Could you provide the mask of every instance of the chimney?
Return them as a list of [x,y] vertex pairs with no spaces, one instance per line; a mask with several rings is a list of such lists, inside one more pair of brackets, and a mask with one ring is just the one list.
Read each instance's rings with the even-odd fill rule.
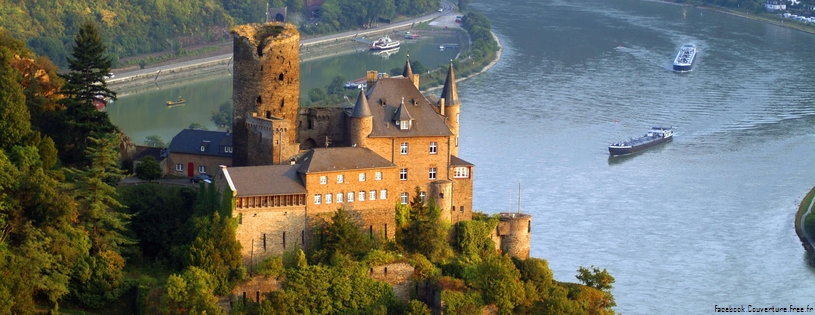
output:
[[368,70],[366,76],[367,84],[367,88],[370,90],[373,86],[376,81],[377,81],[378,77],[378,72],[375,70]]
[[445,114],[445,100],[444,98],[440,98],[439,104],[440,110],[440,115],[444,116]]

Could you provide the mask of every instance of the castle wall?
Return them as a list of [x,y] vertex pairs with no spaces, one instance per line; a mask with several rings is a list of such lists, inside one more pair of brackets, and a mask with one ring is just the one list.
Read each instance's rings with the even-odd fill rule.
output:
[[[264,160],[266,157],[250,156],[256,154],[262,154],[272,150],[271,148],[251,152],[249,148],[246,121],[254,112],[259,117],[270,119],[277,117],[287,121],[289,126],[296,126],[299,106],[299,83],[300,78],[299,59],[299,34],[294,26],[286,23],[267,23],[238,26],[232,29],[233,39],[233,55],[234,61],[233,72],[233,147],[233,165],[240,166],[252,165],[249,159]],[[288,128],[282,138],[287,145],[297,147],[296,128]],[[287,160],[290,156],[285,156],[281,160]],[[267,147],[271,143],[264,143]]]
[[317,147],[326,147],[326,138],[328,138],[330,146],[341,146],[345,144],[347,140],[346,132],[347,128],[347,116],[344,108],[338,107],[314,107],[312,108],[303,108],[299,110],[297,125],[298,133],[298,140],[301,150],[305,150]]
[[287,163],[290,157],[296,155],[299,151],[299,144],[286,141],[287,134],[292,132],[288,121],[280,119],[268,119],[256,117],[256,113],[252,113],[252,116],[246,118],[245,126],[247,149],[247,162],[251,165],[266,165]]
[[[387,236],[387,239],[393,239],[395,232],[395,218],[394,207],[399,198],[395,191],[398,178],[398,170],[394,168],[382,168],[380,169],[352,170],[345,171],[312,173],[306,175],[306,185],[308,193],[307,202],[310,216],[328,218],[340,207],[346,210],[356,213],[362,221],[367,231],[380,237]],[[376,172],[381,172],[382,180],[376,180]],[[365,173],[365,181],[359,181],[360,173]],[[370,191],[375,191],[375,200],[370,199]],[[320,177],[326,176],[326,184],[321,184]],[[315,196],[320,194],[320,203],[316,205]],[[353,193],[353,201],[349,202],[348,193]],[[338,182],[337,175],[343,175],[342,183]],[[364,193],[365,201],[360,201],[360,193]],[[338,202],[337,195],[342,194],[342,202]],[[331,197],[331,203],[327,202],[329,193]],[[383,199],[383,189],[386,193]]]
[[279,256],[286,250],[290,250],[298,246],[303,247],[306,228],[306,206],[292,206],[288,207],[278,207],[236,208],[232,215],[238,219],[239,223],[235,236],[242,246],[241,252],[243,257],[244,266],[255,266],[262,260],[271,256]]

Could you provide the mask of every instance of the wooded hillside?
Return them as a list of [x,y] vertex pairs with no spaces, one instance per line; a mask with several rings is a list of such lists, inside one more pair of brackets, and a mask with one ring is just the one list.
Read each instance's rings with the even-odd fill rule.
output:
[[[66,66],[65,57],[70,53],[73,37],[87,18],[99,26],[115,66],[119,58],[162,51],[182,51],[183,47],[229,39],[229,28],[234,25],[264,21],[267,2],[270,7],[287,7],[290,22],[294,16],[305,17],[303,22],[312,15],[305,7],[304,0],[129,0],[73,0],[51,1],[23,0],[0,0],[0,31],[5,30],[15,38],[25,41],[30,49],[39,55],[45,55],[61,68]],[[438,9],[440,0],[327,0],[324,5],[323,13],[318,23],[311,27],[311,33],[321,33],[361,27],[365,24],[382,20],[389,20],[399,15],[413,16]]]

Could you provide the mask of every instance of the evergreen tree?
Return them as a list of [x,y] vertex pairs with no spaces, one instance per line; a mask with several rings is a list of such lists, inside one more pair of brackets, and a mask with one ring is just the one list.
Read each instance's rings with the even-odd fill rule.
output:
[[406,226],[402,226],[397,237],[397,241],[403,246],[406,251],[410,252],[423,254],[432,261],[438,261],[446,255],[450,253],[451,249],[447,243],[447,231],[440,219],[441,215],[441,210],[435,204],[434,199],[431,198],[426,205],[420,194],[420,189],[416,186],[414,196],[410,203],[410,207],[409,218]]
[[58,142],[58,147],[64,148],[63,161],[70,165],[81,165],[88,161],[83,156],[88,143],[88,137],[101,138],[103,134],[112,133],[116,128],[110,121],[107,113],[97,110],[95,103],[110,100],[116,100],[116,93],[107,88],[105,77],[110,71],[112,62],[105,54],[106,48],[96,25],[91,21],[86,21],[81,27],[75,38],[75,47],[68,61],[70,72],[62,76],[66,81],[60,92],[66,97],[60,101],[64,108],[62,120],[66,126]]

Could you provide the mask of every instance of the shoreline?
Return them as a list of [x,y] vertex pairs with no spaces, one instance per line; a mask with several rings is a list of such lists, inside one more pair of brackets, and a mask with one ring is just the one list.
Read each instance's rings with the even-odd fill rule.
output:
[[[784,23],[784,20],[777,21],[767,16],[756,15],[752,15],[748,12],[741,12],[723,7],[708,5],[704,5],[704,6],[672,2],[664,0],[640,0],[642,1],[653,2],[679,6],[689,7],[701,9],[739,17],[774,25],[811,34],[815,34],[815,28],[806,26],[794,21],[790,21],[791,23]],[[769,13],[765,11],[764,13]]]
[[[495,57],[492,61],[479,71],[468,76],[454,80],[458,83],[474,77],[483,73],[487,71],[497,64],[501,59],[502,55],[503,47],[498,37],[494,32],[490,31],[491,34],[499,47]],[[443,84],[435,87],[427,89],[421,92],[427,93],[443,88]]]

